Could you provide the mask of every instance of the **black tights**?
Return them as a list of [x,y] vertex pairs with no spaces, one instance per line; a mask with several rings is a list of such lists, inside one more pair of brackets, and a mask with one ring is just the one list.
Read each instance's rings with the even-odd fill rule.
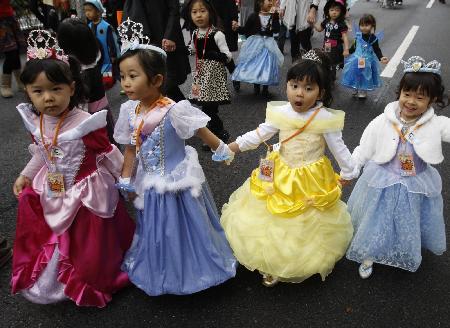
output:
[[18,49],[10,51],[4,53],[5,57],[4,63],[3,66],[3,74],[11,74],[13,70],[17,70],[21,68],[20,58],[19,51]]
[[202,109],[205,114],[208,115],[211,119],[208,123],[208,127],[212,132],[220,137],[220,136],[224,131],[224,127],[223,122],[220,117],[219,118],[218,111],[219,105],[215,104],[209,104],[207,105],[202,105]]

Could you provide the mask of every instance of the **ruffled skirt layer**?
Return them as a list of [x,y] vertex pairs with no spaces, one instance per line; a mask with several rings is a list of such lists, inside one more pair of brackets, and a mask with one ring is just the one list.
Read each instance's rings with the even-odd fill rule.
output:
[[365,63],[365,68],[358,68],[358,56],[353,54],[345,61],[345,65],[343,70],[341,84],[349,88],[369,91],[381,87],[382,83],[380,76],[380,65],[377,58],[374,56],[366,56]]
[[[276,166],[275,183],[264,199],[260,194],[253,192],[256,170],[243,186],[235,191],[223,208],[221,222],[231,246],[238,261],[250,270],[256,270],[279,277],[280,280],[290,282],[300,282],[319,272],[323,280],[332,270],[336,262],[344,255],[352,236],[353,230],[350,217],[345,204],[336,197],[336,187],[340,191],[331,165],[325,157],[320,160],[302,168],[290,169],[284,164]],[[293,195],[291,211],[286,211],[286,201],[289,195]],[[302,193],[306,197],[299,208],[294,200]],[[278,193],[279,205],[268,200]],[[284,190],[291,191],[280,198]],[[335,181],[327,186],[325,181]],[[275,214],[276,207],[281,211]],[[322,186],[320,192],[318,186]],[[291,177],[284,181],[287,176]]]
[[129,282],[127,275],[119,269],[125,253],[130,246],[134,230],[134,223],[128,215],[122,201],[118,202],[114,216],[110,218],[101,218],[95,215],[84,206],[80,207],[72,224],[64,233],[58,236],[51,230],[45,221],[39,197],[31,188],[26,188],[22,193],[19,201],[12,273],[12,292],[16,293],[20,291],[30,300],[37,303],[51,303],[67,298],[72,299],[78,306],[89,306],[104,307],[112,298],[113,293],[126,286]]
[[232,75],[232,80],[264,85],[278,85],[280,81],[280,69],[284,61],[284,57],[280,51],[273,37],[265,37],[257,35],[249,37],[242,47],[239,56],[237,65]]
[[429,165],[424,171],[413,177],[399,178],[395,182],[390,171],[374,163],[369,163],[357,183],[349,199],[348,204],[349,209],[355,229],[355,235],[347,253],[347,258],[354,261],[361,262],[367,260],[404,269],[413,272],[417,270],[422,260],[421,249],[425,248],[438,255],[442,254],[446,249],[446,239],[443,212],[443,200],[440,192],[441,180],[438,171]]
[[144,192],[144,209],[137,212],[137,225],[133,243],[127,254],[122,269],[127,272],[131,281],[138,287],[150,295],[173,294],[181,295],[194,293],[219,284],[235,276],[237,264],[219,221],[217,210],[211,194],[206,184],[204,183],[199,195],[194,197],[190,189],[186,189],[173,192],[158,193],[153,187]]

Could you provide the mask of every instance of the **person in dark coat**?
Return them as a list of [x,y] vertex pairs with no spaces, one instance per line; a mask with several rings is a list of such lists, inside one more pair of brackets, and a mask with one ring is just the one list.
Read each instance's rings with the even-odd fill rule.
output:
[[177,102],[185,98],[178,86],[183,84],[191,71],[189,61],[187,48],[185,44],[180,24],[180,9],[179,0],[154,0],[150,1],[144,0],[126,0],[124,6],[123,21],[129,18],[132,20],[143,24],[144,34],[148,36],[154,45],[160,47],[167,52],[167,67],[166,90],[167,96]]
[[238,15],[238,8],[236,4],[235,0],[210,0],[217,13],[220,18],[228,47],[231,52],[234,52],[238,50],[238,32],[233,30],[233,25],[238,23],[239,18]]

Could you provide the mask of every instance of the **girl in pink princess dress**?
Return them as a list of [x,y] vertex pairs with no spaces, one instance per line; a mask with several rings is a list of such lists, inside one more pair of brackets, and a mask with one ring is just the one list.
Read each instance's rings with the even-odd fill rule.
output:
[[[115,187],[116,178],[120,175],[123,159],[119,150],[109,142],[106,129],[107,111],[100,111],[92,115],[76,107],[83,97],[78,64],[64,55],[55,55],[56,46],[50,50],[32,44],[28,52],[29,60],[20,76],[31,103],[23,103],[16,107],[33,141],[30,147],[32,158],[15,182],[13,190],[19,201],[15,242],[13,252],[12,293],[20,292],[26,299],[36,303],[45,304],[71,299],[79,306],[103,307],[112,299],[112,294],[129,283],[127,274],[120,270],[124,255],[131,243],[135,226],[128,215]],[[31,38],[51,40],[51,36],[45,31],[32,31]]]

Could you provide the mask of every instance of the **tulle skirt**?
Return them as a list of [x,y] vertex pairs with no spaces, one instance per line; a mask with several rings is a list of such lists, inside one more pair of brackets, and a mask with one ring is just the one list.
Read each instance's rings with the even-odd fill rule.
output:
[[208,187],[205,184],[199,197],[194,197],[189,189],[176,192],[157,193],[153,188],[145,192],[144,209],[137,212],[137,226],[132,245],[127,254],[122,269],[127,272],[132,283],[150,295],[173,294],[181,295],[194,293],[219,284],[235,276],[237,264],[220,224],[216,207]]
[[[345,253],[353,233],[350,217],[345,204],[336,197],[336,191],[332,185],[336,186],[336,179],[329,160],[322,160],[300,168],[291,169],[286,164],[276,165],[276,180],[269,197],[261,197],[262,190],[256,186],[257,194],[253,192],[257,169],[245,183],[231,195],[228,203],[223,206],[221,222],[231,246],[238,261],[250,270],[255,270],[276,276],[282,281],[291,282],[300,282],[319,272],[323,280],[332,270],[335,264]],[[303,206],[297,206],[297,202],[289,198],[303,193]],[[290,193],[283,197],[284,191],[291,189]],[[284,180],[289,175],[290,181]],[[326,182],[332,182],[328,187]]]
[[284,56],[280,51],[273,37],[265,37],[258,35],[253,35],[246,40],[241,49],[238,59],[238,63],[231,77],[233,80],[263,85],[278,85],[280,81],[280,69],[284,61]]
[[365,68],[358,68],[358,56],[352,54],[349,58],[345,60],[345,64],[342,75],[341,84],[347,87],[360,90],[364,90],[369,91],[381,87],[382,83],[380,76],[380,65],[378,59],[373,55],[365,57]]
[[441,186],[441,180],[438,171],[430,166],[416,176],[393,179],[393,175],[386,169],[370,161],[359,179],[348,201],[348,206],[355,230],[354,237],[347,253],[347,258],[354,261],[361,262],[367,260],[404,269],[413,272],[417,270],[422,260],[421,249],[425,248],[438,255],[442,254],[446,249],[446,239],[443,212],[443,200],[440,192]]

